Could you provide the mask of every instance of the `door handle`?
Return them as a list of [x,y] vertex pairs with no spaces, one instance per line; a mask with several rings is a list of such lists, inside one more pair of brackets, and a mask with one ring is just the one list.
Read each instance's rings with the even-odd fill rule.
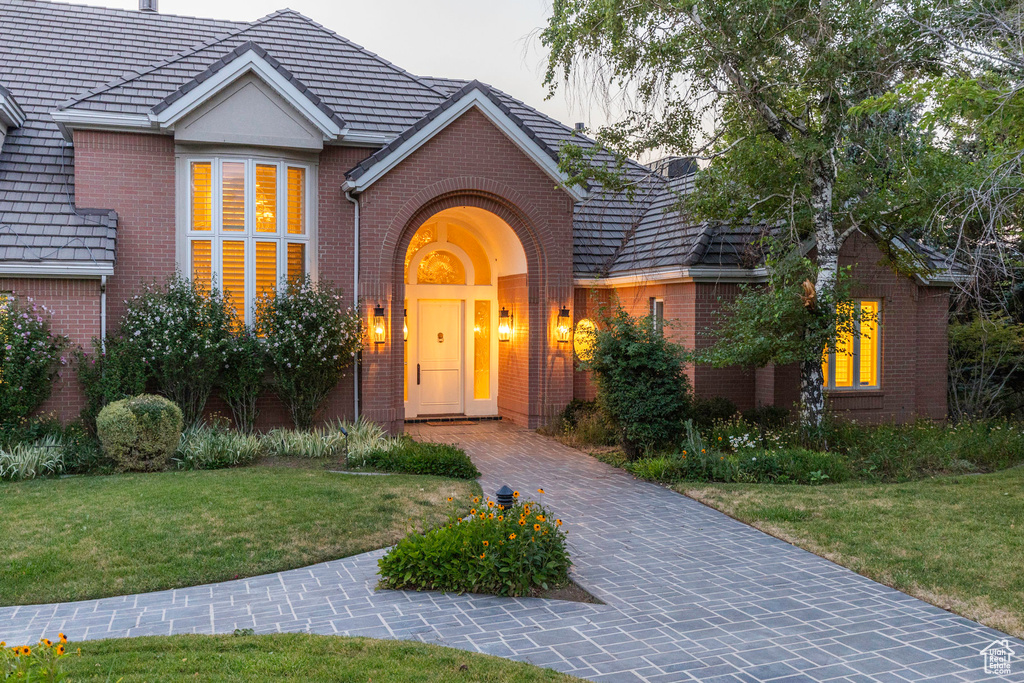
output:
[[416,369],[417,375],[416,380],[416,384],[420,386],[420,364],[417,364]]

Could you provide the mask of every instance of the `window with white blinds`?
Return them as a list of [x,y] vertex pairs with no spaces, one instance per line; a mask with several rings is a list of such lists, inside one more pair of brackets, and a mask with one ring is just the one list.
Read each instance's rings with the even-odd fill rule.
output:
[[241,319],[250,322],[254,305],[259,296],[288,282],[301,280],[308,273],[309,245],[309,170],[307,166],[288,162],[268,162],[261,159],[216,158],[190,158],[186,164],[189,178],[187,271],[195,284],[207,291],[214,285],[221,290]]

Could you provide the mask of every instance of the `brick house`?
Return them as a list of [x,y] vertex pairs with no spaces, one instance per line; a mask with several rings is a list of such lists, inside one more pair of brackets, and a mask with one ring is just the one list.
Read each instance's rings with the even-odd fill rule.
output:
[[[674,211],[677,197],[691,186],[696,168],[682,158],[626,169],[638,192],[628,199],[593,187],[568,186],[556,162],[561,143],[593,144],[587,138],[489,85],[410,74],[290,9],[247,23],[161,15],[150,0],[138,13],[30,0],[0,0],[0,292],[51,306],[55,328],[83,345],[115,328],[126,299],[146,281],[161,280],[178,270],[197,281],[217,283],[247,319],[257,293],[304,274],[337,284],[372,323],[361,363],[334,392],[324,417],[361,415],[399,430],[404,420],[433,415],[497,416],[535,427],[574,398],[593,397],[590,379],[575,368],[571,330],[614,297],[634,313],[653,315],[667,323],[666,332],[691,348],[706,342],[700,333],[742,282],[759,282],[765,273],[750,247],[758,231],[692,223]],[[902,244],[936,267],[930,277],[902,278],[880,264],[882,254],[869,239],[855,235],[842,250],[843,262],[854,266],[858,304],[879,312],[880,328],[850,341],[850,352],[828,362],[832,407],[864,420],[942,419],[946,413],[946,327],[950,278],[937,253],[912,243]],[[698,396],[725,395],[743,409],[764,403],[791,406],[798,395],[794,368],[717,369],[688,369]],[[72,372],[66,372],[45,409],[74,418],[83,401]],[[266,425],[286,422],[286,413],[267,395],[262,418]]]

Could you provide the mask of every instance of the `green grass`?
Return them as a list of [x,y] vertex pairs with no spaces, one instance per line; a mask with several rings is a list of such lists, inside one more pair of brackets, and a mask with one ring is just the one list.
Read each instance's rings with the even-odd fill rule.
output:
[[79,600],[189,586],[279,571],[352,555],[394,544],[408,532],[411,521],[439,524],[451,510],[447,497],[465,501],[480,490],[476,483],[421,476],[360,476],[292,467],[252,467],[240,469],[67,478],[0,484],[0,577],[0,606]]
[[864,575],[962,615],[1017,636],[1024,636],[1024,574],[1021,570],[1024,546],[1024,467],[985,475],[940,477],[913,482],[894,484],[850,483],[820,487],[760,485],[680,483],[674,488],[756,527],[848,567]]
[[513,683],[556,682],[569,683],[580,679],[526,664],[474,653],[419,643],[297,634],[281,634],[265,636],[178,636],[83,642],[72,646],[71,653],[80,648],[82,654],[68,656],[63,660],[70,679],[76,681],[116,681],[127,683],[158,680],[163,682],[184,681],[330,681],[387,683],[478,682]]

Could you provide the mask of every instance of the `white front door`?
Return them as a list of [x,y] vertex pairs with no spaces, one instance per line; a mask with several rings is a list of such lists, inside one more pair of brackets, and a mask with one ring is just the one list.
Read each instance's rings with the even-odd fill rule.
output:
[[458,300],[418,300],[418,357],[419,411],[421,415],[456,414],[463,412],[463,383],[462,379],[463,353],[463,302]]

